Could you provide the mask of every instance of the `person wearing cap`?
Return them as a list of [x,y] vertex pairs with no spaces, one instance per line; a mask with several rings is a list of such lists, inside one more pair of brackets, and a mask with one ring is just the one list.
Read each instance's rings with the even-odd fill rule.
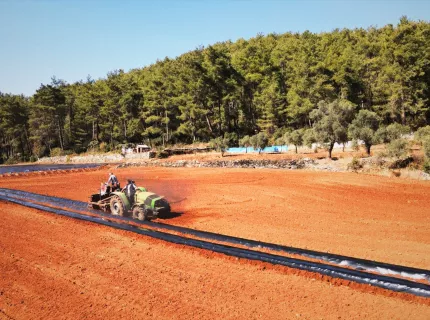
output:
[[109,176],[108,180],[106,184],[111,185],[111,188],[112,192],[117,190],[120,189],[120,184],[116,176],[111,172],[108,172]]
[[130,204],[133,204],[134,200],[134,196],[136,192],[137,187],[136,186],[134,181],[130,179],[128,179],[127,182],[127,184],[125,188],[125,193],[127,197],[130,202]]

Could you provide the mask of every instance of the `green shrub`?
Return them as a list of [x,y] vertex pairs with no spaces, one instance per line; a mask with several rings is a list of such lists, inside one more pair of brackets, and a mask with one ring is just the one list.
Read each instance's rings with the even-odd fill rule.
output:
[[426,160],[423,165],[423,171],[429,174],[430,174],[430,160]]
[[40,158],[48,155],[48,151],[45,145],[43,145],[40,143],[41,142],[35,141],[32,148],[33,154]]
[[70,155],[74,154],[74,151],[73,150],[63,150],[62,155],[67,155],[65,156]]
[[13,157],[9,158],[5,161],[4,165],[5,164],[6,165],[11,165],[16,164],[20,161],[17,158]]
[[415,134],[415,139],[422,142],[428,138],[430,137],[430,126],[426,126],[418,129]]
[[99,150],[102,152],[107,152],[108,150],[108,144],[104,143],[106,142],[101,142],[99,146]]
[[347,167],[348,167],[348,169],[353,171],[357,171],[362,168],[363,168],[363,165],[362,165],[360,160],[358,158],[354,157],[351,162],[352,163],[349,163]]
[[94,140],[90,141],[90,142],[87,147],[87,151],[94,151],[98,148],[99,142],[97,140]]
[[63,150],[60,148],[55,148],[51,149],[50,153],[50,157],[62,156],[63,154]]
[[157,151],[156,153],[156,157],[160,159],[168,158],[169,157],[169,153],[163,150],[161,151]]
[[377,136],[379,141],[381,141],[385,143],[388,143],[401,138],[401,136],[410,132],[410,127],[408,126],[404,126],[398,123],[395,123],[391,124],[386,127],[381,127],[377,130],[376,135]]
[[381,158],[385,158],[388,157],[388,153],[385,149],[385,151],[383,150],[381,151],[379,151],[376,155],[377,157],[383,159]]
[[385,159],[387,155],[383,152],[379,152],[375,158],[374,163],[377,167],[382,168],[386,166],[387,162]]
[[408,143],[409,142],[404,139],[396,139],[392,141],[387,145],[388,154],[389,156],[394,157],[398,159],[404,156],[408,153]]
[[424,139],[423,140],[423,148],[424,154],[427,159],[430,159],[430,136],[429,136]]

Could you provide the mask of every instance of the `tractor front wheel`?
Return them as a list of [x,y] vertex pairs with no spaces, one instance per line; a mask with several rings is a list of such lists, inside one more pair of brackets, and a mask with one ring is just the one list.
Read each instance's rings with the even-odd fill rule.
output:
[[142,221],[145,220],[146,220],[146,214],[144,208],[137,206],[133,208],[132,215],[133,219],[137,219]]
[[110,210],[112,215],[123,216],[124,216],[124,211],[125,211],[123,202],[122,201],[119,196],[113,196],[111,200],[110,201]]

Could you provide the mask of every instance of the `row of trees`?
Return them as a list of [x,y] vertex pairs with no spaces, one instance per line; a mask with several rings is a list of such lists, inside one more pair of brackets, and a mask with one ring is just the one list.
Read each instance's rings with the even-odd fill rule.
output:
[[[85,81],[69,84],[53,77],[51,84],[42,84],[32,97],[0,94],[0,161],[11,159],[27,160],[54,153],[81,152],[91,148],[100,148],[107,151],[115,148],[122,143],[144,142],[153,146],[181,143],[205,142],[215,139],[227,139],[231,145],[238,145],[240,139],[263,132],[273,143],[287,132],[311,129],[315,138],[326,141],[343,141],[349,134],[358,136],[359,121],[369,122],[368,116],[377,117],[378,127],[397,123],[415,130],[430,123],[430,24],[422,21],[415,22],[403,17],[397,26],[390,25],[380,28],[335,30],[328,33],[315,34],[311,32],[259,35],[249,40],[227,41],[191,51],[173,59],[167,58],[147,67],[132,70],[126,73],[121,70],[110,72],[105,79],[92,80],[89,76]],[[331,132],[326,129],[333,124]]]
[[[336,100],[330,103],[321,100],[317,108],[310,113],[310,119],[314,120],[314,125],[310,128],[303,128],[295,130],[288,130],[279,138],[274,142],[278,145],[294,145],[296,154],[298,151],[298,147],[305,146],[310,148],[314,145],[327,149],[330,158],[332,157],[332,153],[335,143],[346,145],[351,140],[357,145],[358,141],[363,142],[369,156],[372,145],[380,143],[388,143],[388,149],[399,150],[405,150],[407,142],[403,136],[408,134],[412,131],[409,126],[402,125],[398,123],[393,123],[387,126],[382,124],[382,119],[374,112],[363,109],[354,114],[354,106],[348,100]],[[245,136],[239,140],[239,146],[247,148],[252,146],[256,150],[260,151],[268,145],[269,139],[263,131],[253,136]],[[416,133],[416,141],[423,143],[425,152],[430,150],[430,130],[430,126],[420,127]],[[223,153],[231,143],[231,138],[226,137],[224,138],[216,138],[211,141],[212,146]]]

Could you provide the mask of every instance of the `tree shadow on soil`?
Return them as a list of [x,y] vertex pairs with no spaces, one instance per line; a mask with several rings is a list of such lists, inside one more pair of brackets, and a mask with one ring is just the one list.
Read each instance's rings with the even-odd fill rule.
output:
[[335,161],[339,160],[339,158],[334,156],[330,159],[330,158],[325,157],[327,156],[322,156],[320,157],[316,157],[316,159],[321,160],[325,159],[329,159],[333,161]]

